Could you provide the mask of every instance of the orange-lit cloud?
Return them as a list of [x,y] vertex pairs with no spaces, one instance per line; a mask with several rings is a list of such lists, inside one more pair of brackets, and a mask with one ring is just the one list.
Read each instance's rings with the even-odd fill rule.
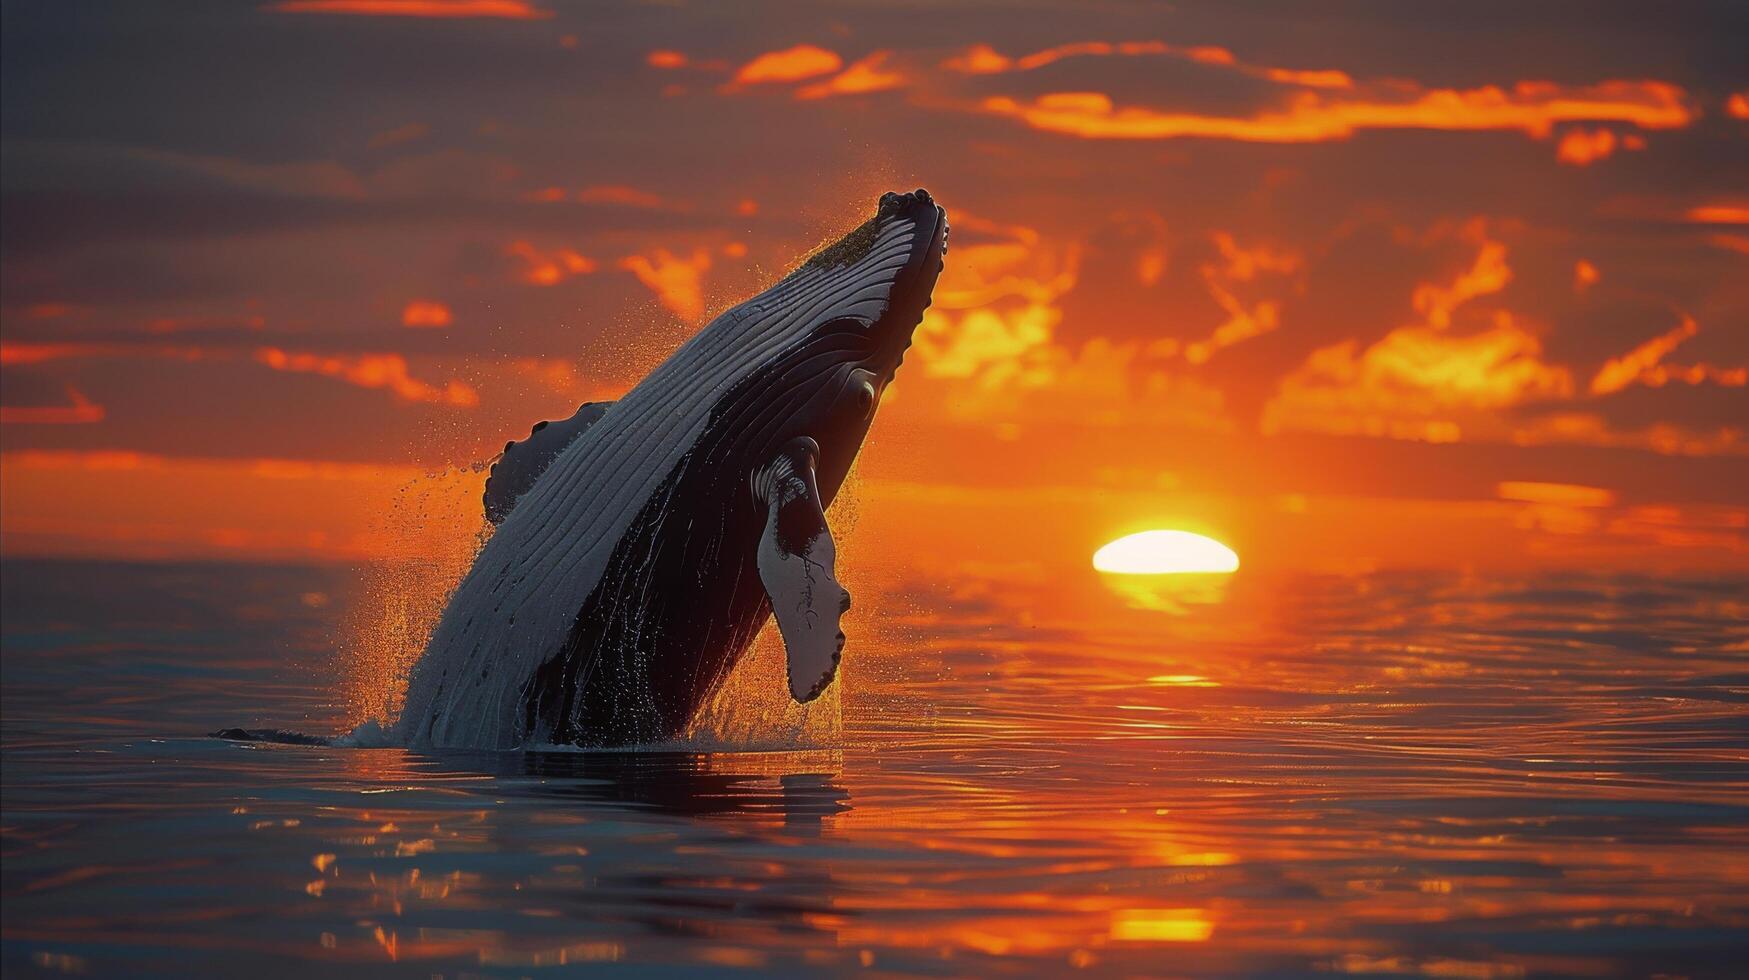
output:
[[968,74],[995,74],[1014,70],[1014,59],[1000,53],[987,44],[980,43],[971,45],[962,53],[942,62],[940,67],[947,70]]
[[1582,259],[1575,262],[1573,283],[1575,292],[1582,293],[1601,280],[1601,274],[1595,265],[1588,261]]
[[737,70],[727,87],[731,89],[754,84],[795,82],[838,71],[844,66],[841,57],[832,51],[812,45],[802,44],[790,48],[760,55]]
[[1485,224],[1480,221],[1470,221],[1459,234],[1478,244],[1478,252],[1470,268],[1448,285],[1425,283],[1418,285],[1411,296],[1414,309],[1425,317],[1427,324],[1438,330],[1450,326],[1452,312],[1459,306],[1477,297],[1501,291],[1511,281],[1512,273],[1507,263],[1507,251],[1504,244],[1487,238]]
[[1658,367],[1660,361],[1684,341],[1699,332],[1698,324],[1690,317],[1684,316],[1679,324],[1670,330],[1641,344],[1626,354],[1608,361],[1591,381],[1589,390],[1594,394],[1608,394],[1627,387]]
[[1587,535],[1598,531],[1603,521],[1596,510],[1612,507],[1617,499],[1614,492],[1604,488],[1583,485],[1535,481],[1501,481],[1496,486],[1496,494],[1500,499],[1528,504],[1516,518],[1515,523],[1521,529],[1561,535]]
[[77,312],[76,308],[71,304],[55,302],[44,302],[30,305],[24,310],[24,314],[28,319],[39,320],[48,320],[57,319],[69,316]]
[[266,318],[258,314],[242,316],[171,316],[155,317],[147,321],[144,325],[148,332],[155,334],[168,334],[197,330],[210,330],[243,327],[257,331],[266,327]]
[[1519,318],[1504,310],[1495,310],[1489,328],[1460,335],[1451,329],[1454,312],[1467,301],[1502,290],[1512,277],[1505,245],[1489,238],[1485,222],[1473,220],[1456,229],[1456,236],[1477,246],[1472,264],[1447,283],[1421,282],[1412,293],[1412,303],[1424,322],[1397,328],[1364,349],[1352,339],[1319,349],[1281,383],[1274,399],[1266,406],[1262,426],[1265,432],[1303,430],[1443,442],[1465,439],[1467,426],[1487,429],[1481,436],[1498,439],[1506,433],[1505,424],[1490,413],[1527,402],[1568,399],[1575,389],[1569,369],[1543,360],[1541,339]]
[[30,343],[2,342],[0,346],[0,366],[34,364],[71,357],[82,356],[97,349],[97,345],[76,343]]
[[657,194],[626,185],[594,185],[581,189],[576,196],[577,201],[588,203],[611,203],[656,210],[674,207],[668,200]]
[[1061,45],[1013,58],[1001,54],[987,44],[974,44],[958,55],[943,62],[941,68],[966,74],[994,74],[1013,71],[1030,71],[1070,58],[1090,56],[1165,56],[1228,68],[1239,73],[1284,84],[1313,88],[1345,89],[1353,87],[1354,81],[1347,73],[1337,70],[1297,70],[1250,64],[1239,60],[1229,49],[1213,46],[1177,46],[1158,41],[1133,42],[1079,42]]
[[905,388],[903,406],[913,397],[940,399],[933,409],[962,422],[994,426],[999,438],[1015,438],[1024,427],[1042,419],[1052,426],[1063,422],[1062,405],[1073,404],[1075,425],[1177,428],[1216,432],[1233,431],[1221,390],[1163,369],[1163,362],[1175,348],[1175,340],[1114,341],[1100,336],[1074,346],[1057,339],[1064,314],[1062,302],[1080,281],[1080,244],[1047,242],[1036,228],[998,223],[969,214],[956,215],[955,225],[980,236],[955,250],[914,338],[912,349],[927,382],[921,389]]
[[1184,349],[1185,358],[1192,364],[1204,364],[1219,350],[1274,330],[1279,326],[1280,304],[1272,299],[1245,303],[1235,294],[1239,284],[1253,282],[1260,274],[1289,275],[1300,268],[1301,258],[1296,252],[1263,246],[1243,249],[1227,231],[1217,231],[1210,235],[1221,256],[1221,261],[1199,265],[1199,273],[1210,296],[1227,316],[1208,338],[1188,343]]
[[1497,484],[1497,495],[1500,499],[1570,507],[1599,508],[1613,506],[1617,495],[1608,489],[1572,484],[1531,481],[1502,481]]
[[1054,332],[1063,315],[1058,303],[1078,281],[1079,252],[1074,248],[1062,249],[1043,246],[1036,228],[1000,224],[966,214],[955,219],[958,226],[996,238],[957,247],[934,292],[934,302],[914,335],[913,344],[927,374],[937,377],[976,380],[984,389],[1006,384],[1037,388],[1051,382],[1067,353],[1053,348]]
[[356,15],[361,16],[391,16],[446,19],[469,18],[483,18],[531,20],[552,18],[553,12],[533,6],[525,0],[284,0],[266,5],[265,9],[283,13]]
[[1286,378],[1265,411],[1263,426],[1265,432],[1296,430],[1447,442],[1464,438],[1463,417],[1533,401],[1567,398],[1574,390],[1568,369],[1543,361],[1541,341],[1508,314],[1499,313],[1490,329],[1463,336],[1425,326],[1400,327],[1362,351],[1353,339],[1315,351],[1304,365]]
[[276,347],[261,347],[254,352],[254,360],[275,370],[298,373],[312,373],[341,380],[360,387],[389,390],[402,401],[439,403],[460,407],[471,407],[479,404],[478,394],[471,386],[453,379],[440,387],[413,377],[406,359],[399,354],[381,353],[345,356],[286,351]]
[[1702,224],[1749,224],[1749,205],[1743,204],[1721,202],[1692,207],[1686,211],[1686,217],[1690,222]]
[[426,328],[439,328],[449,326],[452,321],[452,312],[444,303],[428,300],[415,300],[406,305],[402,313],[402,324],[407,327]]
[[1721,425],[1710,429],[1688,427],[1667,423],[1655,423],[1640,427],[1624,429],[1612,426],[1597,412],[1574,410],[1548,414],[1514,426],[1509,439],[1515,445],[1529,447],[1557,444],[1572,444],[1649,451],[1663,455],[1680,456],[1749,455],[1749,440],[1741,426]]
[[596,271],[598,265],[595,261],[569,248],[560,248],[549,251],[541,251],[529,242],[519,240],[511,244],[508,250],[513,255],[523,260],[525,264],[521,277],[525,282],[543,286],[552,286],[574,276],[586,274]]
[[671,200],[653,192],[622,184],[602,184],[588,186],[573,192],[558,186],[549,186],[526,194],[524,199],[538,203],[555,203],[574,201],[582,203],[615,204],[652,210],[684,211],[689,209],[686,205]]
[[60,406],[12,406],[0,405],[0,424],[29,424],[44,425],[88,424],[102,421],[107,416],[104,407],[91,401],[74,387],[68,385],[65,390],[71,404]]
[[63,359],[95,357],[140,355],[189,361],[197,361],[224,356],[224,352],[194,346],[153,344],[147,345],[116,342],[55,342],[43,343],[21,342],[0,342],[0,366],[34,364]]
[[1720,233],[1707,236],[1706,241],[1710,244],[1721,249],[1744,255],[1749,255],[1749,236]]
[[1700,328],[1694,319],[1685,315],[1676,327],[1641,344],[1622,356],[1609,360],[1592,379],[1589,390],[1595,395],[1611,394],[1634,384],[1660,387],[1673,381],[1695,385],[1710,383],[1726,387],[1743,387],[1749,379],[1749,367],[1723,368],[1705,364],[1678,366],[1663,363],[1664,358],[1685,341],[1697,334]]
[[1586,166],[1594,162],[1608,158],[1615,152],[1619,141],[1614,131],[1604,128],[1588,130],[1581,127],[1568,130],[1557,143],[1557,160],[1565,165]]
[[892,52],[886,51],[876,51],[851,65],[842,72],[825,81],[802,87],[795,93],[798,99],[816,99],[839,95],[863,94],[895,88],[907,82],[905,76],[898,72],[884,67]]
[[697,248],[689,258],[679,256],[659,247],[647,255],[633,255],[623,258],[619,264],[621,268],[631,272],[654,293],[663,305],[686,322],[693,323],[701,320],[704,310],[702,276],[712,265],[710,252]]
[[1587,87],[1569,88],[1541,82],[1522,82],[1509,89],[1493,86],[1464,90],[1448,89],[1422,90],[1406,86],[1379,86],[1371,97],[1303,91],[1291,96],[1282,107],[1247,116],[1229,116],[1135,106],[1119,108],[1104,92],[1064,92],[1042,95],[1027,104],[1002,95],[981,102],[982,111],[1019,120],[1036,129],[1093,139],[1167,139],[1193,137],[1281,143],[1314,142],[1345,139],[1365,129],[1506,130],[1544,139],[1560,122],[1603,121],[1637,125],[1649,129],[1680,128],[1693,121],[1681,88],[1657,81],[1610,81]]
[[684,53],[672,50],[663,50],[650,51],[646,56],[646,64],[652,67],[663,69],[676,69],[686,67],[689,63],[688,58]]
[[1726,110],[1728,115],[1738,119],[1749,119],[1749,91],[1739,91],[1730,95],[1726,102]]

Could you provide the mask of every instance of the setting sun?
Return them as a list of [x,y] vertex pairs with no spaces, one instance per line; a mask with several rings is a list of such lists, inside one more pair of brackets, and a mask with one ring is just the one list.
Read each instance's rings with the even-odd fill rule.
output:
[[1158,529],[1136,533],[1119,538],[1098,549],[1093,556],[1093,566],[1100,572],[1122,574],[1230,573],[1239,567],[1238,555],[1225,545],[1211,538],[1187,531]]

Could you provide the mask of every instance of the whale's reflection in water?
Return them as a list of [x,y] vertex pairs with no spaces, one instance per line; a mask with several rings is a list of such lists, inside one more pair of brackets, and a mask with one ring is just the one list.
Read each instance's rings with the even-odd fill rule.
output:
[[682,817],[743,816],[780,821],[787,830],[818,830],[823,819],[850,809],[849,794],[841,783],[842,752],[819,751],[711,754],[677,751],[623,751],[410,754],[410,767],[491,776],[494,795],[514,794],[530,802],[608,808],[628,808]]

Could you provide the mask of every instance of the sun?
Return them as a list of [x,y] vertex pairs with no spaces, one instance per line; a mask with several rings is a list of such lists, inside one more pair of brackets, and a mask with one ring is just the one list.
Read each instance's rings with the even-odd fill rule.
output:
[[1101,572],[1131,575],[1144,575],[1190,573],[1231,573],[1239,568],[1239,558],[1233,550],[1212,538],[1182,530],[1155,529],[1132,534],[1117,539],[1098,549],[1092,557],[1094,568]]

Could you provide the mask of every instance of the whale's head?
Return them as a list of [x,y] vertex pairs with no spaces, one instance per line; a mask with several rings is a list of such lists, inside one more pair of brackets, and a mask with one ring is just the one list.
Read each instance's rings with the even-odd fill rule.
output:
[[888,387],[892,383],[929,301],[943,264],[948,232],[946,213],[925,190],[883,194],[872,217],[839,240],[813,253],[767,294],[798,318],[791,345],[782,358],[782,366],[763,381],[788,389],[793,410],[785,414],[781,432],[768,433],[777,445],[801,435],[814,439],[820,448],[818,478],[821,495],[829,502],[848,472]]

